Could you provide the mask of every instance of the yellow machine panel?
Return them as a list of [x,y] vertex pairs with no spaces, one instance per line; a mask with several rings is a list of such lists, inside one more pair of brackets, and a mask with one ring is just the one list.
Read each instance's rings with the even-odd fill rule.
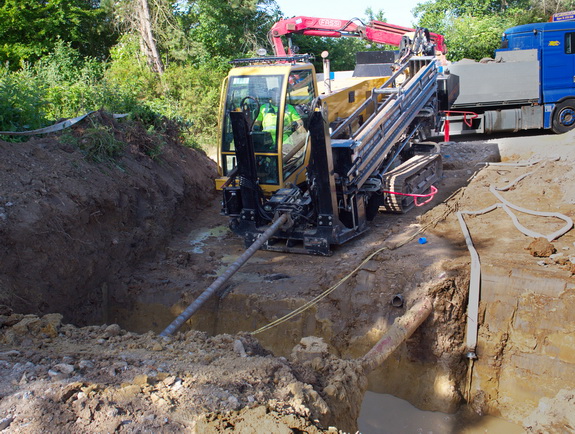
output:
[[[236,164],[236,157],[229,117],[229,111],[244,111],[249,119],[260,189],[267,195],[290,184],[297,185],[305,181],[305,167],[309,159],[309,136],[306,125],[314,100],[318,95],[318,86],[313,65],[306,63],[296,63],[280,62],[235,67],[230,72],[222,88],[221,111],[220,144],[218,154],[218,163],[221,177],[215,180],[216,187],[219,191],[225,186]],[[319,95],[323,105],[327,107],[329,124],[339,122],[350,116],[367,99],[371,98],[372,90],[382,85],[389,77],[357,77],[331,80],[331,93]],[[373,111],[373,106],[369,106],[362,115],[366,120]]]
[[[385,76],[382,77],[354,77],[331,80],[331,93],[319,95],[323,103],[328,105],[328,120],[330,124],[340,119],[345,119],[351,115],[365,100],[371,97],[373,89],[381,86],[389,77]],[[372,110],[365,115],[365,119],[374,111]]]

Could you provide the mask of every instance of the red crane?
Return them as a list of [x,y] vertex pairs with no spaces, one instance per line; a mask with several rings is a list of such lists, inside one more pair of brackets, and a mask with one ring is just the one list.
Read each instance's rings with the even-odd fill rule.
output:
[[[366,25],[356,23],[357,19],[345,20],[299,16],[278,21],[270,31],[270,38],[274,47],[275,55],[280,56],[285,56],[293,53],[290,47],[286,50],[280,37],[294,33],[322,37],[355,37],[362,38],[376,43],[401,46],[404,35],[417,31],[415,29],[394,25],[380,21],[372,20]],[[435,44],[436,50],[446,53],[444,36],[433,33],[428,33],[430,41]]]

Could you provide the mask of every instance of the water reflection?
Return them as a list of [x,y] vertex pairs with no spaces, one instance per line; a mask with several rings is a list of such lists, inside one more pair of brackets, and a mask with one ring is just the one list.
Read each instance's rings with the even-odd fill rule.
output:
[[490,416],[484,416],[472,421],[462,421],[460,416],[437,412],[423,411],[418,409],[406,401],[387,394],[379,394],[367,391],[365,395],[358,422],[360,433],[365,434],[395,434],[399,433],[432,434],[457,434],[461,433],[468,434],[488,433],[497,434],[517,434],[525,432],[521,427],[501,419]]

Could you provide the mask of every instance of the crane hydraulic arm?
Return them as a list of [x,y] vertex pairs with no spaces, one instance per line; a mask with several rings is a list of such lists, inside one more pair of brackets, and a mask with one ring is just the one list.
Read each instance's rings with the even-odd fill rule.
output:
[[[278,21],[270,31],[270,37],[276,56],[284,56],[293,54],[292,47],[288,45],[287,53],[282,41],[281,36],[293,34],[300,34],[323,37],[356,37],[365,39],[376,43],[397,46],[401,46],[403,36],[416,31],[413,29],[374,20],[365,25],[357,19],[345,20],[299,16]],[[429,35],[437,50],[445,54],[446,50],[444,36],[431,32]],[[357,20],[361,24],[355,24]]]

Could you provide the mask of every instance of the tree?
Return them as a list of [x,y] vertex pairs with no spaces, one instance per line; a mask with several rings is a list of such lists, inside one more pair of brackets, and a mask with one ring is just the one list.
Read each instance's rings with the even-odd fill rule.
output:
[[160,26],[156,24],[159,20],[159,15],[164,15],[169,20],[174,21],[172,6],[172,2],[166,1],[156,1],[151,11],[148,0],[120,0],[115,3],[116,18],[121,30],[127,32],[139,35],[140,47],[142,53],[146,58],[151,68],[156,72],[160,74],[164,73],[164,65],[160,56],[155,35],[156,31],[160,31]]
[[531,8],[532,18],[531,22],[547,21],[551,15],[561,12],[565,12],[575,10],[575,0],[531,0]]
[[[141,35],[143,53],[154,60],[151,64],[157,64],[156,56],[150,49],[154,40],[157,45],[157,50],[161,55],[161,60],[165,66],[172,62],[192,62],[196,64],[210,64],[226,62],[235,57],[239,57],[264,45],[267,41],[267,31],[279,16],[279,10],[274,0],[144,0],[115,0],[115,17],[124,32]],[[144,2],[148,4],[148,16],[140,14]]]
[[209,63],[215,59],[230,59],[243,56],[260,48],[268,45],[267,34],[274,23],[281,18],[280,12],[274,0],[233,0],[229,1],[215,0],[199,0],[192,2],[188,2],[187,16],[181,16],[186,35],[197,48],[192,55],[195,61]]
[[68,42],[83,55],[103,59],[107,57],[110,48],[115,42],[118,35],[114,32],[108,11],[105,4],[101,5],[98,0],[1,0],[0,8],[0,62],[9,62],[11,69],[19,68],[23,62],[33,62],[52,51],[58,41]]
[[[383,22],[387,22],[387,20],[385,17],[384,11],[380,9],[376,12],[377,11],[374,11],[372,7],[368,7],[364,12],[366,16],[368,21],[372,21],[374,20]],[[400,25],[404,25],[401,23],[394,23]]]
[[448,49],[447,57],[451,60],[458,60],[464,57],[479,60],[483,57],[492,56],[495,49],[499,47],[501,35],[506,28],[529,23],[548,21],[553,13],[570,11],[575,9],[575,0],[430,0],[417,5],[414,12],[418,20],[418,25],[429,29],[445,36]]
[[461,0],[434,0],[418,4],[414,10],[419,26],[428,28],[433,32],[445,35],[448,51],[447,56],[449,60],[458,60],[464,57],[479,60],[484,57],[492,57],[495,49],[499,46],[502,32],[507,28],[533,20],[532,19],[530,0],[475,0],[471,1]]
[[452,60],[459,60],[465,58],[478,60],[493,57],[495,49],[499,47],[503,30],[510,27],[510,21],[503,17],[496,15],[477,18],[468,15],[453,19],[448,28],[447,35],[449,43],[448,58]]
[[139,23],[139,30],[144,51],[148,59],[154,70],[160,74],[164,73],[164,67],[158,52],[157,46],[152,31],[149,8],[147,0],[140,0],[138,9]]

